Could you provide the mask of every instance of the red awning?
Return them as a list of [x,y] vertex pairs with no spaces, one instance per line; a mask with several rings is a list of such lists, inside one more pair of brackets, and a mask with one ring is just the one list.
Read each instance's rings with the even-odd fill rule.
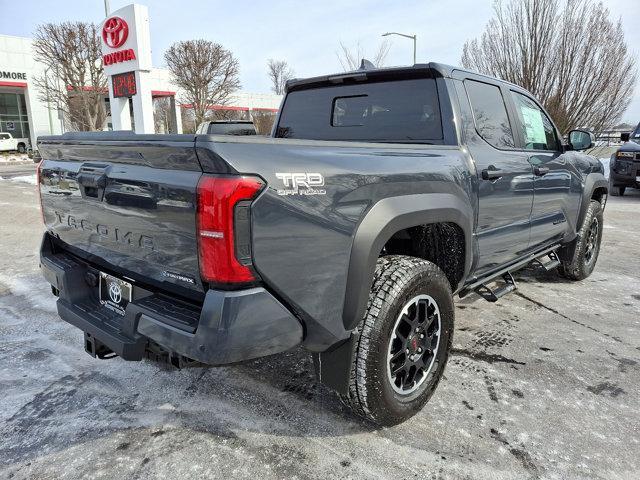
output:
[[[258,107],[252,108],[240,106],[213,105],[208,107],[209,110],[237,111],[248,111],[252,110],[257,111],[261,111],[278,112],[278,109],[266,108]],[[192,109],[194,105],[190,104],[181,104],[180,107],[187,109]]]
[[152,97],[158,97],[175,96],[176,94],[176,92],[172,91],[165,91],[153,90],[151,91]]
[[27,88],[27,83],[25,82],[20,82],[4,81],[0,81],[0,87],[12,87],[23,88]]

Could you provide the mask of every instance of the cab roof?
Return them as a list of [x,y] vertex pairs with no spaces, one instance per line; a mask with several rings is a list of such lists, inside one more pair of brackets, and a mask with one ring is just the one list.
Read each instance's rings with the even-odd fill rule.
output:
[[357,70],[334,74],[298,79],[292,79],[286,82],[286,92],[329,84],[341,84],[347,82],[355,82],[368,80],[374,78],[381,80],[387,79],[412,78],[421,77],[426,78],[451,77],[454,71],[462,72],[484,77],[495,82],[499,82],[516,87],[521,88],[519,86],[495,77],[478,73],[470,70],[435,62],[423,63],[415,64],[411,66],[402,66],[379,68],[368,68],[364,66],[365,62],[370,65],[370,62],[363,61],[363,67]]

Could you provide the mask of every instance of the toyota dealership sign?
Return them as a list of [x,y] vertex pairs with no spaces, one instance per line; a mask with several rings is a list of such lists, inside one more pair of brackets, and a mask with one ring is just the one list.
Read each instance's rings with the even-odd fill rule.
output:
[[[107,19],[103,25],[102,32],[102,38],[105,45],[112,49],[119,49],[126,41],[128,37],[128,33],[129,29],[128,24],[124,19],[116,16],[112,16]],[[133,48],[121,50],[103,55],[103,62],[105,66],[123,62],[131,61],[137,59]]]
[[[108,78],[111,122],[115,130],[131,130],[134,125],[136,133],[154,133],[153,110],[150,73],[152,66],[148,8],[142,5],[132,4],[112,12],[106,17],[101,26],[102,56],[104,71]],[[130,101],[133,108],[133,124],[130,114]]]
[[151,70],[151,55],[148,10],[143,5],[131,4],[118,10],[106,18],[102,25],[101,31],[103,62],[106,74],[110,75],[138,70]]
[[107,18],[103,25],[102,34],[103,40],[107,46],[114,49],[122,46],[128,37],[128,23],[122,18],[115,16]]

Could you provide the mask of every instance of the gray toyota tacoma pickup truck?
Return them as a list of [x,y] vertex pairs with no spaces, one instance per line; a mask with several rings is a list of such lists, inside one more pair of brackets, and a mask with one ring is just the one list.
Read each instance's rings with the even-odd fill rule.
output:
[[477,294],[492,302],[516,288],[511,272],[533,262],[578,281],[592,273],[599,251],[608,185],[599,161],[580,152],[593,144],[589,132],[571,131],[566,144],[547,113],[528,92],[512,84],[432,62],[402,68],[374,69],[290,81],[271,138],[202,135],[138,135],[131,133],[74,133],[40,138],[39,188],[45,229],[40,260],[43,274],[53,288],[60,317],[83,331],[85,351],[98,358],[121,357],[125,360],[160,359],[181,367],[192,362],[221,365],[278,353],[301,345],[313,354],[318,379],[336,391],[355,412],[381,425],[397,424],[419,411],[434,392],[446,364],[454,330],[454,296]]

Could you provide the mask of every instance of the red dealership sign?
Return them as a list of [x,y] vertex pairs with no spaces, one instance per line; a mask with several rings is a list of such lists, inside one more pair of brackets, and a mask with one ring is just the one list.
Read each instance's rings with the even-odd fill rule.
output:
[[[115,49],[121,47],[127,40],[129,32],[129,26],[125,20],[118,16],[114,16],[107,19],[103,24],[102,35],[103,40],[106,46]],[[137,59],[133,49],[125,49],[114,52],[103,54],[103,64],[106,66]]]
[[103,55],[103,65],[111,65],[117,63],[128,61],[137,59],[133,50],[133,49],[126,49],[128,50],[123,50]]
[[129,29],[127,22],[119,17],[115,16],[106,20],[103,26],[102,37],[106,45],[112,48],[118,48],[124,44],[128,37]]

